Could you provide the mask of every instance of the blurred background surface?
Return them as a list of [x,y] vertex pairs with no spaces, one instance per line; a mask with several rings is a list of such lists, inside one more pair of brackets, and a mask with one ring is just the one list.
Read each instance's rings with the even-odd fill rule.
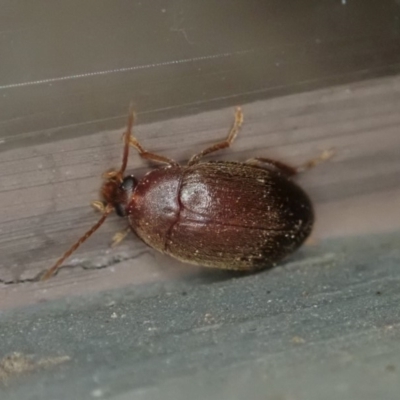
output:
[[[255,398],[276,400],[351,399],[398,399],[400,356],[399,348],[400,182],[400,3],[394,0],[216,1],[44,1],[0,0],[0,389],[2,399],[152,398]],[[194,153],[227,134],[236,104],[243,107],[246,123],[233,147],[214,158],[243,161],[254,156],[272,157],[296,165],[334,147],[335,158],[298,178],[315,203],[318,220],[310,243],[274,270],[243,277],[189,267],[155,253],[131,236],[116,249],[108,249],[112,235],[126,226],[115,215],[72,257],[57,277],[43,284],[30,281],[51,264],[99,217],[87,205],[97,197],[103,171],[119,165],[122,133],[130,101],[134,104],[139,120],[135,133],[147,148],[184,162]],[[151,167],[133,153],[129,167],[139,178]]]
[[316,88],[396,73],[400,66],[399,23],[400,5],[397,1],[361,0],[286,1],[272,0],[205,1],[199,2],[178,0],[126,1],[87,0],[53,1],[2,0],[0,19],[0,114],[2,151],[14,146],[22,146],[116,128],[124,125],[127,106],[133,100],[142,123],[170,118]]

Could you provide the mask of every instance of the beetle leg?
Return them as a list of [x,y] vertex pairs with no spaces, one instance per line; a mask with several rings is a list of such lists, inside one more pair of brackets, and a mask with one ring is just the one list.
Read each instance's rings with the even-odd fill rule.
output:
[[258,165],[261,166],[265,169],[274,171],[274,172],[278,171],[278,172],[282,173],[288,177],[290,177],[294,175],[298,172],[296,168],[276,160],[268,159],[269,158],[256,157],[258,158],[253,158],[246,161],[246,164]]
[[99,212],[104,213],[106,206],[104,203],[104,202],[96,200],[97,201],[92,201],[90,204],[95,210]]
[[[117,246],[124,240],[131,230],[132,229],[128,226],[122,231],[116,233],[112,238],[111,247],[115,247]],[[97,211],[103,214],[106,208],[106,207],[102,201],[96,200],[90,203],[91,206]]]
[[223,141],[216,143],[191,157],[188,163],[189,166],[198,163],[202,157],[206,155],[228,147],[232,144],[236,137],[243,122],[243,113],[240,107],[237,107],[236,109],[234,122],[228,134],[227,138]]
[[296,168],[296,169],[298,173],[306,171],[313,168],[319,164],[323,162],[327,161],[333,157],[335,155],[336,151],[333,149],[328,149],[330,150],[325,150],[317,157],[309,160],[303,164]]
[[[114,235],[112,239],[111,246],[112,248],[115,247],[124,240],[131,230],[129,226],[128,226],[125,230],[118,232]],[[103,213],[105,212],[106,206],[102,201],[93,201],[92,200],[91,205],[96,211]]]
[[129,150],[130,146],[134,147],[138,152],[141,157],[152,161],[174,165],[180,165],[173,160],[166,157],[149,152],[144,149],[139,142],[132,132],[135,121],[136,116],[132,104],[130,104],[129,114],[127,126],[126,130],[123,135],[124,145],[122,164],[120,170],[107,172],[103,176],[105,179],[118,178],[122,179],[124,173],[127,165]]
[[129,145],[133,147],[137,150],[139,154],[142,158],[156,162],[169,164],[175,166],[179,165],[177,162],[171,159],[164,156],[149,152],[144,149],[135,137],[131,135],[129,139]]
[[123,230],[118,232],[113,236],[111,246],[113,248],[120,244],[126,237],[129,233],[130,233],[131,229],[129,226]]
[[313,168],[319,164],[328,160],[334,156],[335,152],[333,149],[323,151],[318,157],[312,159],[297,167],[293,167],[287,164],[278,161],[260,157],[250,159],[245,162],[249,164],[261,165],[265,168],[270,170],[277,171],[283,173],[288,177],[290,177]]

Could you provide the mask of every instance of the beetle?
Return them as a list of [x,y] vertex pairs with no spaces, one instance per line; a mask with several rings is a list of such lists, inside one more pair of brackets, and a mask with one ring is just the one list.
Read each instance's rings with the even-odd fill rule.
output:
[[[47,279],[56,273],[64,261],[103,224],[109,214],[114,210],[119,216],[128,218],[129,229],[115,236],[114,244],[120,242],[126,235],[131,230],[150,247],[182,261],[203,266],[236,271],[253,271],[271,267],[297,249],[310,234],[314,221],[313,207],[308,195],[291,179],[299,172],[306,170],[327,159],[333,154],[329,151],[297,168],[272,159],[254,158],[246,162],[202,161],[204,156],[229,147],[235,139],[243,122],[243,111],[238,107],[235,113],[235,119],[226,139],[215,144],[192,156],[186,165],[181,165],[167,157],[146,151],[132,133],[135,117],[134,111],[130,110],[127,127],[124,136],[122,163],[119,170],[111,171],[104,174],[105,181],[101,190],[103,201],[92,204],[103,213],[101,219],[79,239],[57,262],[41,276],[41,280]],[[134,147],[142,158],[167,165],[152,170],[138,181],[133,174],[125,176],[130,147]]]

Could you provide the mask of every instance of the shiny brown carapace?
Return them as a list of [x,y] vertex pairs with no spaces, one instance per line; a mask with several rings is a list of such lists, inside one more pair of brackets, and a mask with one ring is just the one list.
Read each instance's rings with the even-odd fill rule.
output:
[[[89,237],[98,229],[114,209],[119,216],[128,218],[130,229],[149,246],[182,261],[203,266],[229,270],[250,271],[270,267],[297,249],[310,234],[314,219],[313,208],[308,196],[292,179],[295,174],[310,168],[331,157],[332,152],[325,152],[319,157],[309,161],[298,168],[294,168],[278,161],[265,158],[255,158],[245,162],[203,161],[204,156],[230,146],[235,139],[243,121],[242,109],[237,108],[233,125],[226,139],[209,147],[192,157],[187,164],[181,165],[169,158],[146,151],[132,134],[135,113],[130,112],[127,128],[124,134],[124,146],[121,166],[119,170],[107,172],[103,176],[105,180],[101,190],[102,201],[92,203],[102,214],[100,220],[90,229],[42,276],[42,280],[48,279],[57,272],[64,261]],[[130,147],[134,147],[142,158],[166,165],[152,170],[139,180],[132,175],[125,175]],[[114,241],[119,242],[126,234],[125,230]]]

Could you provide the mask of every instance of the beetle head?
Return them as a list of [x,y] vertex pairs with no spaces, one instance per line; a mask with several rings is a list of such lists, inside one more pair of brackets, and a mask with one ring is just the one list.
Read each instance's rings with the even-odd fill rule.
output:
[[114,208],[117,214],[122,217],[126,216],[126,208],[131,198],[133,191],[137,184],[136,178],[132,175],[126,176],[124,177],[120,174],[115,174],[109,173],[106,181],[103,185],[101,190],[101,194],[104,200],[107,204],[111,204]]

